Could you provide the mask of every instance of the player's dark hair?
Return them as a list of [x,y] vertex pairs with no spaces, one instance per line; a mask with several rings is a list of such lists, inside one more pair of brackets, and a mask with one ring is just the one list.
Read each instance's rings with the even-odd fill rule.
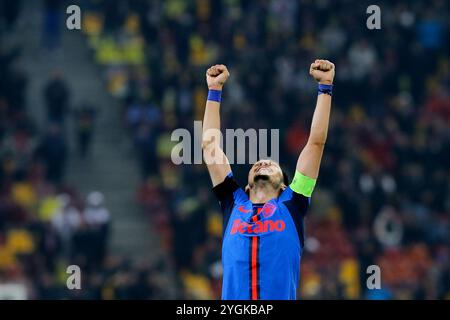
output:
[[283,176],[283,183],[287,186],[289,185],[290,181],[288,174],[287,174],[283,168],[281,168]]

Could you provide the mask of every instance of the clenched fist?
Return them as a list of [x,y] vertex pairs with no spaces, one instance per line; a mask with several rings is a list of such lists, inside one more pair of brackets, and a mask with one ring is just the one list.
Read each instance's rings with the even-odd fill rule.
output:
[[225,65],[214,65],[207,70],[206,74],[206,78],[207,84],[209,89],[220,90],[222,90],[222,88],[224,84],[227,80],[230,75],[229,71]]
[[333,82],[334,77],[335,73],[335,67],[333,63],[327,60],[323,60],[317,59],[319,60],[315,60],[315,62],[311,64],[309,73],[316,81],[322,84],[332,84]]

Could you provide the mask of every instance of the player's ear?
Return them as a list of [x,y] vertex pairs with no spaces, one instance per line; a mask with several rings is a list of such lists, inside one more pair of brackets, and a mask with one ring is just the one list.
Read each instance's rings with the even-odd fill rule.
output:
[[289,183],[289,178],[288,176],[282,168],[282,178],[280,190],[280,194],[286,189]]
[[280,187],[280,190],[278,195],[282,195],[281,194],[287,187],[283,182]]

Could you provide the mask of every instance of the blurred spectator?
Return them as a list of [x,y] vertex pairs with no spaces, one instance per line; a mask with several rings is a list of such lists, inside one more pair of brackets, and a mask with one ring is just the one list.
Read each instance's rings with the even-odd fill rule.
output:
[[83,212],[83,218],[89,229],[91,236],[91,252],[89,259],[95,264],[100,264],[103,260],[107,252],[107,243],[110,225],[110,214],[108,210],[104,205],[104,197],[102,193],[96,191],[88,194],[86,202],[87,204]]
[[444,31],[443,30],[443,24],[440,20],[438,16],[432,11],[427,11],[425,14],[425,18],[419,23],[418,28],[418,37],[420,42],[424,48],[429,49],[439,49],[442,45]]
[[353,44],[349,49],[348,57],[350,65],[354,66],[358,65],[358,68],[351,68],[352,72],[352,76],[354,80],[359,81],[368,76],[372,69],[375,65],[376,59],[376,53],[369,43],[365,40],[361,40]]
[[94,132],[95,122],[97,114],[95,108],[88,103],[84,103],[80,109],[75,112],[75,116],[77,136],[78,150],[81,157],[85,158],[89,152],[92,141],[92,137]]
[[59,48],[60,44],[60,31],[61,33],[60,18],[64,11],[62,8],[62,2],[58,0],[44,0],[43,7],[43,21],[44,19],[42,34],[42,41],[43,47],[49,50],[54,50]]
[[141,170],[143,179],[147,178],[151,174],[157,173],[156,156],[155,152],[156,148],[156,139],[154,129],[147,123],[141,123],[136,131],[134,138],[134,142],[138,155],[139,163]]
[[13,1],[4,0],[0,0],[0,24],[2,21],[5,25],[6,32],[7,31],[11,30],[14,26],[18,17],[20,10],[22,2],[21,0]]
[[68,154],[67,146],[60,127],[55,124],[51,124],[46,134],[41,141],[37,152],[39,157],[43,162],[45,166],[46,170],[46,177],[50,182],[58,184],[61,183],[64,176],[66,162],[67,160],[67,152]]
[[44,96],[46,104],[48,120],[51,122],[54,122],[60,125],[64,122],[66,116],[69,110],[69,102],[70,94],[69,89],[62,75],[59,71],[55,71],[47,84],[44,89]]
[[53,228],[58,232],[59,237],[62,242],[64,252],[68,254],[72,251],[71,244],[73,240],[73,236],[75,232],[79,229],[82,223],[82,219],[81,214],[77,208],[71,204],[72,200],[69,195],[65,194],[59,195],[60,207],[53,216],[51,220]]

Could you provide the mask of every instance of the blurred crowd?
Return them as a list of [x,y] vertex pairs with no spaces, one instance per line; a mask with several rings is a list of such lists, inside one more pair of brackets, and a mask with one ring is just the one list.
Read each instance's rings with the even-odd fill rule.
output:
[[[28,104],[26,100],[27,76],[17,66],[16,62],[20,55],[18,51],[1,48],[0,57],[1,82],[0,87],[0,287],[6,280],[24,285],[34,298],[60,297],[48,291],[55,285],[53,275],[60,271],[64,277],[65,270],[57,270],[64,265],[63,261],[73,261],[87,268],[92,268],[101,263],[106,253],[106,246],[109,218],[109,212],[103,205],[103,197],[101,193],[95,192],[89,194],[86,200],[80,198],[78,194],[64,183],[64,170],[66,165],[67,147],[62,129],[62,113],[56,112],[54,108],[57,90],[52,79],[44,89],[44,98],[47,102],[49,114],[48,132],[40,132],[27,110]],[[41,283],[42,287],[34,286]]]
[[[366,1],[263,0],[259,1],[231,0],[134,0],[84,0],[79,3],[83,10],[83,29],[95,61],[103,67],[108,91],[123,104],[123,124],[134,143],[143,183],[136,191],[136,199],[157,230],[176,267],[178,298],[211,299],[220,297],[222,218],[204,165],[174,165],[170,159],[174,142],[170,139],[173,129],[185,128],[193,132],[195,120],[202,120],[207,91],[204,75],[208,65],[220,63],[228,64],[231,76],[225,87],[221,113],[223,128],[280,129],[280,164],[292,175],[298,155],[307,139],[316,96],[316,83],[308,76],[309,64],[318,57],[332,60],[336,66],[332,118],[320,175],[306,223],[306,240],[301,269],[300,299],[439,299],[450,298],[450,151],[450,90],[449,3],[443,0],[379,2],[382,30],[367,30]],[[15,161],[13,155],[2,156],[2,199],[9,204],[14,194],[13,185],[41,181],[46,159],[27,145],[33,136],[29,127],[2,131],[2,144],[20,131],[21,154]],[[113,297],[164,297],[164,289],[154,290],[157,280],[138,268],[131,272],[115,274],[111,271],[92,275],[92,287],[97,288],[108,279],[118,286]],[[20,123],[14,110],[24,110],[20,92],[27,84],[21,73],[9,72],[9,77],[2,77],[1,89],[14,84],[15,91],[3,89],[0,95],[3,128]],[[367,290],[367,267],[375,264],[381,267],[382,289]],[[246,181],[249,165],[234,165],[234,174],[243,185]],[[30,159],[25,174],[11,176],[26,159]],[[42,191],[61,198],[53,187],[57,179]],[[118,265],[105,258],[105,270],[113,270]],[[2,52],[1,68],[7,68],[8,55]],[[84,203],[75,202],[79,212],[83,212]],[[0,239],[9,239],[1,227]],[[101,297],[108,297],[108,288],[103,288]],[[129,286],[121,296],[120,284]],[[45,199],[40,195],[32,199]]]
[[[158,262],[150,263],[145,260],[137,262],[130,257],[113,255],[109,252],[110,214],[102,192],[93,191],[84,196],[71,186],[65,177],[69,156],[78,156],[69,152],[67,133],[69,116],[73,119],[78,154],[81,158],[88,157],[95,119],[95,108],[87,101],[75,108],[70,98],[71,90],[61,72],[56,71],[51,75],[42,75],[49,78],[42,88],[42,96],[27,99],[28,85],[31,79],[20,63],[23,52],[23,43],[16,46],[3,40],[7,33],[15,30],[21,2],[0,1],[0,203],[0,300],[7,299],[100,299],[167,298],[159,288],[161,280],[156,276],[165,267]],[[66,282],[69,276],[68,265],[77,265],[81,271],[81,290],[69,290]],[[46,114],[44,123],[37,123],[32,111],[37,99],[42,99]],[[43,33],[47,32],[45,25]]]

